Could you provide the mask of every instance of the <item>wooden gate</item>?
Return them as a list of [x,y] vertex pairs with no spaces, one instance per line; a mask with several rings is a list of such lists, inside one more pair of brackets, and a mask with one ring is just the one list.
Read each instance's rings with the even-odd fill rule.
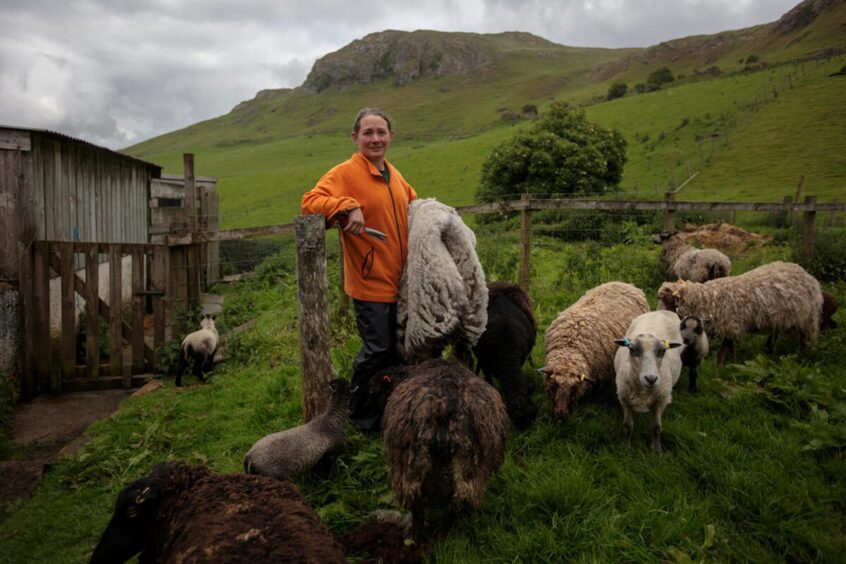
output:
[[[34,248],[32,291],[32,308],[24,347],[32,370],[21,384],[32,394],[123,387],[133,386],[133,376],[156,371],[155,349],[165,341],[166,317],[166,294],[168,286],[167,249],[165,245],[148,244],[35,241]],[[84,327],[84,340],[78,337]],[[149,308],[153,312],[145,317],[145,313]],[[145,339],[145,324],[148,329]]]

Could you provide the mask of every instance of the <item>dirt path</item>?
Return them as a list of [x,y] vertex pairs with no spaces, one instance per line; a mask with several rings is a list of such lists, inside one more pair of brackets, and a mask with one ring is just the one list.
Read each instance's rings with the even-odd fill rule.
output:
[[19,406],[11,420],[8,430],[9,437],[14,444],[21,447],[19,455],[13,459],[0,461],[0,503],[30,496],[41,480],[45,467],[74,452],[86,444],[88,440],[85,431],[92,422],[108,417],[116,411],[121,401],[136,390],[108,390],[106,391],[72,393],[55,396],[42,396]]

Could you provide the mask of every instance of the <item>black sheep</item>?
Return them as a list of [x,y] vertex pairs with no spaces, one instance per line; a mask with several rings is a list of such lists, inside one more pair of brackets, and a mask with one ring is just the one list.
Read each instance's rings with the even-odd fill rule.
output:
[[412,512],[412,527],[415,540],[422,539],[424,520],[424,505],[449,505],[450,516],[478,507],[484,497],[489,479],[503,462],[505,446],[509,425],[507,412],[498,392],[489,384],[455,361],[433,359],[413,368],[407,379],[398,385],[390,396],[384,414],[384,446],[389,465],[392,488],[399,504]]
[[522,367],[534,347],[537,331],[532,302],[528,296],[519,286],[504,282],[493,282],[488,285],[489,296],[488,307],[488,317],[486,329],[473,350],[478,362],[478,366],[490,383],[494,379],[499,381],[502,396],[509,415],[516,428],[525,429],[535,420],[538,410],[531,398],[528,383],[522,372]]
[[207,468],[179,463],[166,463],[158,466],[150,475],[131,484],[118,494],[114,513],[91,558],[91,564],[124,562],[140,551],[139,563],[178,562],[211,563],[262,562],[346,562],[342,546],[322,523],[295,486],[269,477],[239,474],[213,475]]
[[698,367],[709,351],[709,344],[707,336],[704,330],[703,321],[694,316],[687,316],[681,320],[680,329],[684,345],[681,354],[682,365],[688,367],[688,390],[691,392],[697,392],[697,387]]

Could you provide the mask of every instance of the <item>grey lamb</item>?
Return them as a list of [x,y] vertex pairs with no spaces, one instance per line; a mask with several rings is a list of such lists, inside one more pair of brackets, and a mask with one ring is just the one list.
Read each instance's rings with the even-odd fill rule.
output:
[[344,426],[348,413],[351,392],[349,382],[342,379],[336,379],[330,384],[333,392],[330,405],[325,411],[308,422],[297,427],[265,436],[251,447],[244,458],[245,473],[266,475],[281,479],[310,470],[322,460],[327,459],[341,451],[345,445],[345,431]]

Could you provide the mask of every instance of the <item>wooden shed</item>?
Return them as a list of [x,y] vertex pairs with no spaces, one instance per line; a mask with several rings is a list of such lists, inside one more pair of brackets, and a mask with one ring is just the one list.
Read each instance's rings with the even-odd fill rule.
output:
[[[33,395],[38,392],[20,385],[22,374],[28,370],[22,353],[25,343],[32,304],[23,280],[28,280],[38,266],[33,263],[33,248],[41,241],[61,242],[147,244],[150,240],[150,188],[152,180],[161,177],[161,167],[57,132],[27,128],[0,126],[0,372],[14,391],[14,399]],[[98,263],[108,260],[104,250],[95,246],[93,255]],[[74,260],[79,260],[80,249],[68,251]],[[53,264],[47,263],[47,275]]]

